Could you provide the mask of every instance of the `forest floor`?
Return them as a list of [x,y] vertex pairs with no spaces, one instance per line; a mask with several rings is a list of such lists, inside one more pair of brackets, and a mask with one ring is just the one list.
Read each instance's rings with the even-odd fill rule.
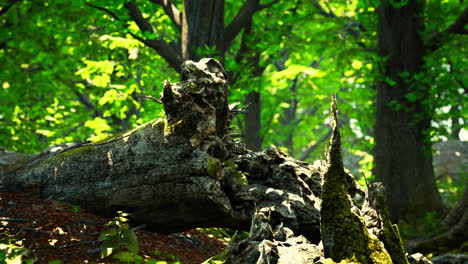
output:
[[[110,227],[103,224],[108,223],[111,219],[102,218],[66,203],[42,199],[30,192],[14,193],[0,192],[0,241],[7,233],[14,235],[14,239],[21,243],[21,247],[30,248],[37,257],[37,264],[45,264],[53,260],[60,260],[63,264],[86,263],[109,263],[113,261],[111,257],[99,259],[99,234]],[[225,247],[224,243],[197,230],[193,230],[169,235],[163,235],[143,230],[138,228],[135,232],[138,237],[140,248],[139,255],[148,258],[167,261],[171,263],[177,260],[184,264],[197,264],[222,251]]]

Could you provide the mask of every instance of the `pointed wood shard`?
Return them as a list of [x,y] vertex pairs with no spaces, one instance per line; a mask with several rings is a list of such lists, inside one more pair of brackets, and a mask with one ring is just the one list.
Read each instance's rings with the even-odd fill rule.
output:
[[339,132],[337,108],[336,103],[336,94],[332,96],[330,125],[332,129],[332,135],[330,139],[330,147],[327,154],[327,161],[326,170],[324,174],[324,181],[322,197],[321,220],[321,236],[324,248],[324,255],[328,258],[332,258],[335,262],[346,261],[357,261],[360,263],[392,263],[389,255],[378,239],[369,233],[363,221],[358,212],[351,212],[352,203],[347,194],[346,175],[343,166],[341,151],[341,137]]
[[330,146],[329,150],[327,154],[327,162],[328,166],[334,170],[339,171],[339,177],[341,181],[345,184],[346,178],[343,165],[341,150],[341,137],[338,124],[338,111],[336,101],[336,94],[334,93],[332,97],[331,108],[330,124],[332,131],[331,137],[329,142]]

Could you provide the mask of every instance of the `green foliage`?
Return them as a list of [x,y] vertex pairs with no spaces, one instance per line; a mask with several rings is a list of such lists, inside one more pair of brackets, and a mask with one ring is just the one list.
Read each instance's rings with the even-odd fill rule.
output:
[[158,250],[153,252],[157,257],[170,260],[171,262],[162,261],[153,259],[144,259],[142,256],[138,255],[139,249],[139,241],[134,231],[128,226],[128,214],[121,211],[118,211],[116,216],[110,222],[105,225],[111,228],[101,233],[99,239],[103,241],[100,246],[101,250],[101,258],[105,258],[110,256],[118,262],[115,263],[156,264],[181,264],[174,255],[164,253]]
[[[159,258],[166,259],[170,260],[172,264],[180,264],[177,257],[175,255],[162,252],[163,251],[156,250],[152,252]],[[161,264],[168,263],[164,261],[162,261],[164,262],[159,264]],[[173,261],[175,262],[172,262]]]
[[207,171],[210,177],[211,177],[214,179],[219,180],[221,177],[221,172],[222,166],[221,161],[215,158],[211,157],[207,164]]
[[451,207],[455,207],[461,199],[468,182],[468,176],[466,168],[458,177],[438,177],[437,181],[437,185],[441,194],[443,201]]
[[225,263],[227,259],[227,255],[233,244],[242,240],[249,236],[249,232],[241,232],[223,228],[197,228],[201,231],[210,235],[213,235],[219,239],[222,239],[229,242],[228,246],[221,252],[203,262],[202,264],[220,264]]
[[71,211],[76,213],[80,211],[81,207],[78,205],[74,205],[71,210]]
[[[0,43],[5,44],[0,50],[0,80],[0,99],[0,145],[9,150],[25,152],[37,152],[49,145],[67,142],[79,142],[91,137],[95,137],[103,133],[115,133],[161,116],[161,105],[145,103],[139,95],[146,94],[156,94],[162,91],[161,84],[165,78],[172,79],[175,75],[173,70],[152,71],[156,68],[165,68],[166,63],[152,52],[143,48],[143,44],[126,33],[126,25],[116,21],[109,23],[107,14],[86,5],[86,1],[72,1],[51,0],[47,1],[22,1],[14,5],[2,18],[0,29]],[[110,5],[118,10],[118,15],[127,16],[119,5],[105,1],[93,1],[97,5]]]
[[31,260],[26,258],[27,255],[30,254],[30,250],[12,245],[13,244],[1,244],[0,242],[0,263],[11,264],[20,264],[24,263],[26,264],[30,264],[35,263]]
[[212,237],[214,237],[221,240],[229,240],[232,234],[231,235],[231,230],[224,228],[216,228],[212,227],[214,228],[198,228],[196,229]]
[[213,227],[209,228],[197,228],[197,231],[198,230],[210,236],[210,237],[214,237],[220,240],[223,240],[228,242],[232,241],[236,241],[244,239],[249,235],[249,232],[239,232],[238,230],[234,230],[226,228],[220,228]]
[[428,212],[425,217],[417,220],[416,224],[412,225],[407,224],[403,222],[399,225],[401,232],[402,237],[407,240],[418,238],[419,239],[424,238],[428,238],[439,233],[445,229],[444,225],[442,224],[442,220],[443,220],[441,216],[434,212]]

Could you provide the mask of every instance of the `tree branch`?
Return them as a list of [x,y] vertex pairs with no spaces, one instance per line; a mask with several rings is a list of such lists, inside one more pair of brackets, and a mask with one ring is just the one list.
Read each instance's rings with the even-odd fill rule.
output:
[[323,7],[322,7],[318,1],[314,1],[313,4],[314,8],[316,9],[319,14],[325,17],[333,18],[337,18],[337,17],[330,9],[328,13]]
[[229,47],[231,42],[250,21],[256,9],[258,8],[259,2],[258,0],[247,0],[241,8],[231,23],[225,28],[224,33],[224,45],[225,51]]
[[[168,62],[168,64],[178,72],[180,72],[180,65],[182,64],[183,60],[181,56],[178,53],[171,45],[164,41],[159,39],[145,39],[134,34],[130,32],[133,37],[156,51],[162,57]],[[132,19],[137,25],[141,31],[146,32],[155,33],[154,29],[148,21],[144,19],[142,14],[140,10],[133,0],[124,4],[125,7],[129,12]]]
[[269,3],[259,5],[257,9],[256,10],[256,11],[260,11],[260,10],[268,8],[275,4],[279,2],[279,0],[275,0],[273,1],[272,1]]
[[91,3],[86,3],[86,5],[94,8],[104,12],[108,14],[116,20],[121,20],[116,14],[106,8],[95,5]]
[[1,7],[0,12],[0,16],[6,13],[10,8],[14,6],[14,4],[15,4],[21,1],[22,0],[10,0],[8,4],[3,7]]
[[328,129],[327,133],[322,136],[318,141],[313,144],[309,145],[301,154],[299,158],[299,160],[303,160],[307,159],[310,155],[319,145],[325,141],[330,137],[332,133],[332,129]]
[[466,35],[468,34],[468,30],[465,29],[465,27],[468,23],[468,8],[465,8],[464,10],[452,25],[451,25],[446,29],[440,32],[435,33],[431,38],[429,41],[427,46],[430,51],[434,51],[438,49],[444,44],[443,41],[448,34],[462,34]]
[[317,1],[313,1],[313,5],[317,12],[321,16],[333,19],[345,19],[348,21],[340,32],[344,32],[348,33],[353,36],[356,40],[356,44],[366,51],[373,52],[375,51],[366,46],[363,42],[358,40],[362,33],[369,32],[365,26],[349,17],[345,16],[337,16],[333,11],[327,4],[328,11]]
[[154,40],[148,40],[138,36],[130,32],[129,34],[130,34],[136,39],[142,42],[143,43],[147,46],[155,50],[160,56],[164,58],[169,65],[179,73],[180,73],[180,65],[182,64],[183,60],[182,58],[176,50],[170,45],[164,41],[156,39]]
[[130,1],[126,3],[125,2],[124,6],[129,12],[130,15],[132,19],[137,25],[139,27],[141,31],[146,32],[155,33],[154,29],[150,23],[144,18],[141,12],[141,11],[134,1]]
[[148,0],[151,2],[162,6],[165,12],[170,18],[172,22],[176,25],[179,31],[181,30],[182,12],[169,0]]
[[258,0],[247,0],[241,8],[235,17],[229,25],[225,28],[224,33],[224,45],[225,51],[229,47],[232,41],[240,32],[251,20],[254,13],[261,10],[270,7],[280,1],[278,0],[274,0],[269,3],[260,5]]
[[97,113],[98,115],[96,107],[91,100],[88,95],[80,92],[74,89],[73,90],[73,91],[76,95],[78,99],[78,101],[82,103],[87,109],[91,111],[95,111],[96,115]]

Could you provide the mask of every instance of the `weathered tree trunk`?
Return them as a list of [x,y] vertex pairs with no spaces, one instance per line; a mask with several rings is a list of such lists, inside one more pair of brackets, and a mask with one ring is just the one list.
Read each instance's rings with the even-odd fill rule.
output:
[[[344,172],[341,155],[341,143],[337,126],[335,100],[332,110],[333,133],[327,163],[318,162],[310,164],[296,160],[274,147],[270,147],[263,152],[253,152],[246,149],[242,143],[233,141],[229,135],[229,127],[232,115],[228,107],[224,71],[219,62],[213,59],[203,59],[199,62],[187,61],[181,67],[181,82],[177,84],[165,83],[162,100],[167,119],[149,122],[119,137],[102,142],[76,145],[50,157],[39,158],[0,177],[4,189],[16,191],[29,188],[37,191],[44,197],[76,204],[100,215],[111,216],[117,209],[130,213],[134,222],[147,225],[150,230],[168,233],[199,227],[227,227],[250,230],[250,235],[245,239],[231,244],[224,258],[229,263],[310,263],[330,256],[334,261],[349,260],[358,260],[362,263],[389,263],[390,259],[386,249],[372,232],[368,231],[369,222],[363,219],[359,209],[349,197],[366,195],[351,175]],[[373,232],[384,233],[390,221],[379,208],[364,206],[364,212],[381,217],[373,222]],[[318,245],[321,239],[325,250]],[[371,201],[366,204],[377,204]]]
[[231,143],[227,130],[230,120],[226,96],[225,79],[222,68],[217,61],[209,59],[199,63],[187,62],[182,65],[182,82],[178,84],[165,83],[163,101],[168,120],[155,120],[141,126],[117,138],[104,142],[79,145],[44,160],[38,159],[2,177],[2,181],[7,190],[35,189],[45,197],[77,204],[95,213],[112,216],[116,210],[122,210],[133,214],[135,220],[161,232],[171,232],[197,226],[206,226],[218,222],[220,226],[239,225],[250,219],[237,219],[228,198],[221,189],[220,182],[208,174],[207,167],[211,159],[225,159],[229,154],[225,147]]
[[[383,182],[386,188],[391,217],[394,221],[401,220],[412,221],[425,216],[426,212],[436,212],[441,213],[443,208],[440,196],[438,192],[433,171],[431,147],[429,138],[425,133],[430,128],[431,112],[424,102],[428,95],[429,88],[427,83],[417,82],[415,77],[423,72],[425,49],[420,33],[423,29],[423,15],[424,1],[410,0],[407,4],[399,8],[395,7],[390,1],[383,1],[377,9],[378,15],[378,37],[379,55],[385,59],[381,72],[385,79],[378,82],[377,89],[375,136],[375,173],[377,180]],[[416,100],[409,100],[408,95],[412,92],[421,96]],[[399,109],[395,108],[395,102],[400,105]]]
[[[257,204],[271,203],[269,192],[274,190],[286,197],[292,196],[299,201],[294,207],[297,211],[288,225],[294,230],[306,230],[312,241],[319,242],[319,216],[320,176],[316,167],[293,159],[273,148],[263,153],[249,152],[240,142],[233,142],[229,135],[230,113],[227,104],[224,70],[216,60],[204,59],[198,63],[189,61],[182,64],[181,83],[175,84],[165,83],[162,101],[168,119],[149,122],[119,137],[98,143],[87,143],[75,146],[46,159],[39,158],[0,178],[6,190],[36,189],[42,196],[79,205],[93,212],[104,215],[113,215],[118,209],[132,214],[135,222],[147,224],[150,229],[161,232],[171,232],[204,226],[220,226],[247,229]],[[247,187],[239,183],[244,174],[249,175]],[[291,190],[285,192],[284,185]]]

